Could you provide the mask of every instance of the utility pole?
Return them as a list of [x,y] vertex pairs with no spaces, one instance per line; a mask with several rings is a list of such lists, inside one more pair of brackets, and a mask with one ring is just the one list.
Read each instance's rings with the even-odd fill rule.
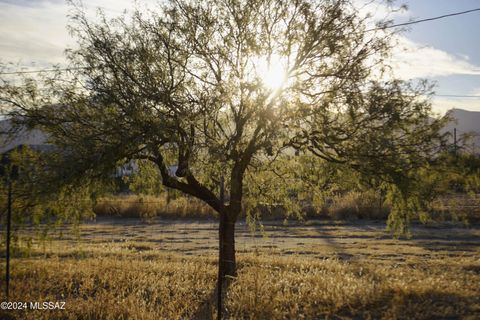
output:
[[6,263],[5,286],[5,295],[8,302],[9,298],[10,274],[10,256],[11,236],[12,214],[12,206],[13,198],[12,200],[13,193],[12,191],[13,181],[17,178],[19,169],[18,170],[18,166],[11,164],[11,160],[9,154],[5,154],[1,157],[0,164],[0,176],[4,177],[7,185],[7,217],[6,248]]
[[[224,245],[223,241],[224,235],[223,236],[224,228],[226,221],[225,211],[221,208],[219,216],[220,220],[219,233],[219,263],[217,289],[217,319],[220,320],[222,319],[222,292],[224,272],[223,268],[224,252]],[[220,184],[219,197],[221,202],[222,208],[225,203],[225,194],[224,177],[222,176],[220,180]]]
[[7,225],[6,248],[6,285],[5,292],[7,301],[9,301],[9,294],[10,272],[10,249],[11,231],[11,227],[12,205],[12,179],[11,174],[9,178],[8,176],[8,196],[7,221]]
[[458,129],[454,128],[454,155],[457,156],[457,130]]

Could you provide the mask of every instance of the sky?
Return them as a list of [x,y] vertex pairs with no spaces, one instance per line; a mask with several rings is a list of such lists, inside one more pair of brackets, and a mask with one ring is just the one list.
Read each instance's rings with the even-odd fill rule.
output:
[[[480,29],[480,11],[473,13],[412,25],[398,36],[398,44],[395,48],[391,62],[396,76],[405,80],[410,79],[426,78],[436,83],[436,95],[433,100],[434,110],[441,114],[452,108],[480,111],[480,97],[446,97],[440,95],[480,96],[480,43],[478,33]],[[0,0],[0,62],[13,62],[27,70],[47,68],[53,64],[61,64],[65,62],[63,53],[66,48],[75,44],[67,30],[69,7],[64,0]],[[406,4],[408,9],[390,15],[396,24],[413,20],[433,17],[471,9],[480,8],[480,0],[397,0],[393,6]],[[93,15],[97,6],[103,8],[108,15],[115,16],[133,7],[133,0],[83,0],[84,6]],[[365,8],[380,18],[388,11],[384,5],[373,3]],[[137,0],[142,5],[151,7],[155,5],[155,0]],[[364,2],[371,3],[373,0],[352,0],[359,3]]]

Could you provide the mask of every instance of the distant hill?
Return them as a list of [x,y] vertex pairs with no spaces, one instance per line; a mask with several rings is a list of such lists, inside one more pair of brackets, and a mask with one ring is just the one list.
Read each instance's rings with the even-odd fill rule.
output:
[[474,153],[480,153],[480,111],[469,111],[455,108],[448,111],[449,115],[456,120],[452,122],[448,123],[443,132],[450,132],[452,135],[451,140],[453,144],[453,134],[455,127],[457,130],[457,140],[464,134],[473,134],[472,140],[467,143],[468,147],[473,149]]

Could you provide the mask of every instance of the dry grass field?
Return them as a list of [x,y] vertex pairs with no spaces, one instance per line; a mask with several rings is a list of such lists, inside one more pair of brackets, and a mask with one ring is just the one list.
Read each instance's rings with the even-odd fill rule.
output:
[[[170,200],[165,193],[158,196],[140,195],[118,195],[100,198],[93,209],[96,215],[101,217],[126,218],[137,218],[150,219],[156,217],[166,219],[216,220],[217,214],[210,207],[200,200],[183,196],[172,197]],[[386,221],[390,210],[387,204],[381,199],[377,193],[371,190],[363,192],[348,192],[344,194],[334,196],[319,207],[306,203],[301,210],[307,219],[359,220],[381,220]],[[480,195],[457,194],[457,195],[439,197],[433,203],[431,215],[434,221],[463,220],[480,222]],[[286,210],[280,206],[271,206],[260,205],[258,209],[262,214],[263,219],[274,220],[283,220],[286,215]],[[246,217],[244,212],[241,217]]]
[[[238,224],[237,241],[239,275],[229,288],[226,300],[227,315],[232,319],[480,319],[480,226],[474,225],[467,228],[452,225],[448,226],[414,227],[412,239],[392,239],[382,224],[367,222],[351,224],[328,222],[285,225],[273,222],[265,226],[265,234],[253,233],[243,224]],[[61,237],[34,244],[30,250],[17,250],[12,265],[11,301],[65,301],[65,310],[19,310],[0,313],[0,319],[209,319],[216,315],[212,299],[216,275],[216,223],[210,222],[152,220],[148,223],[137,219],[104,219],[81,226],[77,233],[65,231]]]

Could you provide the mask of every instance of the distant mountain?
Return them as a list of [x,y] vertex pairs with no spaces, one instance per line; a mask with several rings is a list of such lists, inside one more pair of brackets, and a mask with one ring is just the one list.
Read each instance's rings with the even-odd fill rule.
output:
[[457,140],[461,138],[462,135],[467,134],[472,134],[472,139],[468,141],[465,147],[469,148],[476,153],[480,153],[480,111],[469,111],[455,108],[448,111],[448,114],[456,121],[452,121],[444,128],[444,132],[450,132],[451,136],[450,140],[453,144],[453,137],[455,127],[457,132]]

